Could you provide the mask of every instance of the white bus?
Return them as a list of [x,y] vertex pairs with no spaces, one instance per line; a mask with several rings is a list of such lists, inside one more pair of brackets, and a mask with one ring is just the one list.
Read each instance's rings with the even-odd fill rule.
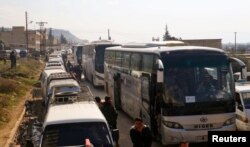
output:
[[104,84],[104,57],[105,49],[108,47],[117,46],[119,45],[114,43],[114,42],[106,40],[98,40],[100,41],[95,41],[89,44],[85,44],[83,47],[83,59],[82,63],[84,72],[86,79],[92,82],[93,86],[103,86]]
[[141,117],[145,123],[149,125],[154,135],[159,137],[163,145],[178,144],[183,141],[192,142],[207,142],[208,130],[236,130],[235,121],[234,83],[232,74],[231,61],[225,52],[220,49],[204,47],[184,46],[160,46],[156,44],[157,47],[152,47],[152,44],[129,45],[107,48],[105,54],[105,90],[107,95],[111,96],[114,104],[117,109],[121,109],[133,118],[137,117]]
[[74,63],[78,64],[82,64],[83,56],[83,46],[85,45],[74,45],[76,46],[72,46],[74,61]]

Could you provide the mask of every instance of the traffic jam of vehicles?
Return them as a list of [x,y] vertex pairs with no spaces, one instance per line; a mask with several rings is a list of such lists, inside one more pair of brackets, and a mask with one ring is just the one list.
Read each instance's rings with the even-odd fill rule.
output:
[[[205,47],[189,46],[180,41],[175,41],[152,43],[134,43],[122,45],[109,41],[104,40],[82,45],[72,46],[72,53],[62,52],[55,52],[47,55],[45,68],[41,74],[39,83],[41,99],[40,103],[42,119],[32,118],[33,125],[26,128],[23,130],[33,130],[32,133],[24,132],[26,136],[26,140],[34,145],[43,147],[52,146],[83,146],[90,144],[95,147],[103,146],[105,147],[118,146],[119,130],[115,127],[111,126],[109,121],[102,112],[94,99],[94,95],[88,86],[82,83],[83,80],[88,80],[94,87],[103,86],[107,96],[111,98],[112,103],[115,108],[124,112],[129,115],[132,119],[141,118],[144,123],[149,126],[153,138],[165,145],[177,145],[184,142],[196,143],[208,141],[208,131],[214,130],[221,131],[250,130],[250,84],[247,80],[247,72],[246,65],[239,59],[230,57],[221,49]],[[238,73],[233,73],[232,64],[237,65],[242,70]],[[31,104],[27,103],[27,108],[32,107]],[[26,113],[31,113],[28,108]],[[19,140],[24,136],[19,135]]]

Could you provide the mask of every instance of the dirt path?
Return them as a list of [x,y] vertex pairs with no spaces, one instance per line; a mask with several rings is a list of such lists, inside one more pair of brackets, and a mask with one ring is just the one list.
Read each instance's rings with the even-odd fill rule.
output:
[[10,120],[7,124],[3,125],[0,129],[0,147],[9,147],[10,143],[13,138],[18,127],[20,122],[17,121],[22,117],[22,115],[24,111],[25,107],[24,106],[26,100],[32,97],[29,90],[25,96],[21,98],[17,105],[12,107],[10,110],[7,110],[11,113],[9,115],[11,119]]

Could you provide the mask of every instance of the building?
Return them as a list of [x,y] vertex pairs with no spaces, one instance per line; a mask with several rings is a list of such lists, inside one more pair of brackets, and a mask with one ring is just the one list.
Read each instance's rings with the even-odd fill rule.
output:
[[[25,27],[21,26],[13,26],[11,30],[5,31],[4,30],[0,31],[0,41],[1,39],[4,43],[6,47],[6,48],[10,49],[14,49],[18,48],[21,49],[25,49],[27,48],[26,39],[26,32]],[[40,36],[41,38],[40,32],[34,30],[30,30],[29,32],[28,30],[28,49],[39,49],[40,47]]]
[[209,47],[220,48],[221,50],[222,46],[222,39],[193,39],[187,40],[183,39],[185,40],[180,40],[182,41],[188,44],[188,45],[197,46],[202,46]]

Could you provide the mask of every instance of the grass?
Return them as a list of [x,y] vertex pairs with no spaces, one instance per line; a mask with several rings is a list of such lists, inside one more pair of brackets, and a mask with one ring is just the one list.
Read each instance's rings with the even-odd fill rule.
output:
[[0,126],[6,123],[10,120],[10,111],[11,107],[17,105],[18,103],[31,88],[32,90],[32,85],[37,82],[41,67],[43,66],[43,64],[36,60],[32,59],[29,59],[25,60],[17,60],[17,67],[14,69],[10,69],[10,61],[8,61],[5,65],[3,61],[0,61]]

